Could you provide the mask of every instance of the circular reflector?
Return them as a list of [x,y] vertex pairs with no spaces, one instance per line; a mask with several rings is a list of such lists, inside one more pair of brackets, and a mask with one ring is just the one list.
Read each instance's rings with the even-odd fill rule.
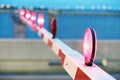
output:
[[36,13],[34,12],[31,13],[31,19],[30,17],[32,24],[34,24],[36,23]]
[[97,43],[96,34],[95,30],[91,28],[87,28],[85,32],[83,44],[83,51],[84,55],[85,65],[89,66],[93,66],[92,65],[95,59],[96,55]]
[[20,10],[20,15],[23,16],[25,15],[25,10],[23,9]]
[[28,10],[27,9],[25,16],[28,20],[29,20],[31,16],[31,12]]
[[51,31],[53,35],[53,38],[55,38],[57,29],[57,25],[56,20],[54,17],[51,19]]
[[39,26],[42,27],[43,27],[45,21],[44,20],[44,15],[43,14],[39,14],[38,16],[38,20],[37,21]]

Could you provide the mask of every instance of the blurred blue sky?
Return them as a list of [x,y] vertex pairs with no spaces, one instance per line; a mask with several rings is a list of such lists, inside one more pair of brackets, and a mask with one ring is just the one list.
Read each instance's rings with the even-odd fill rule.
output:
[[23,7],[27,8],[31,7],[38,8],[43,8],[50,9],[48,8],[52,9],[50,8],[55,9],[81,9],[79,8],[84,9],[109,9],[116,10],[120,10],[120,0],[0,0],[0,4],[4,4],[5,5],[9,4],[13,6],[19,7]]

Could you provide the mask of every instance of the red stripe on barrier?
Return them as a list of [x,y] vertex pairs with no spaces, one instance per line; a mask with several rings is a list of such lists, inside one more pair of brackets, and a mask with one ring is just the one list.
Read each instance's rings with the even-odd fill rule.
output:
[[83,71],[78,68],[77,69],[77,73],[76,71],[75,79],[73,80],[91,80]]
[[59,48],[59,52],[58,55],[61,59],[61,65],[63,66],[65,58],[65,56],[61,50]]
[[51,49],[52,47],[52,41],[48,40],[48,44],[50,47]]

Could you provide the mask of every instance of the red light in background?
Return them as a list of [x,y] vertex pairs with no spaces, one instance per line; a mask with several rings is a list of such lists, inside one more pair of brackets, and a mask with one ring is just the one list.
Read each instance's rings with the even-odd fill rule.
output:
[[88,66],[92,66],[93,63],[95,59],[96,55],[97,43],[96,34],[95,30],[91,28],[87,28],[85,32],[83,44],[83,49],[85,64]]
[[30,19],[31,15],[30,11],[28,10],[27,9],[25,17],[28,19]]
[[31,20],[33,21],[37,19],[36,18],[35,16],[31,16]]
[[25,17],[28,18],[30,18],[30,14],[27,13]]
[[21,9],[20,11],[20,15],[23,16],[25,15],[25,10]]
[[36,22],[36,14],[37,13],[33,12],[31,14],[31,20],[34,25]]
[[44,23],[44,15],[43,14],[39,14],[38,16],[38,20],[37,21],[39,26],[42,27],[43,27]]
[[55,18],[53,17],[51,20],[51,30],[53,37],[54,38],[55,38],[57,29],[57,23]]

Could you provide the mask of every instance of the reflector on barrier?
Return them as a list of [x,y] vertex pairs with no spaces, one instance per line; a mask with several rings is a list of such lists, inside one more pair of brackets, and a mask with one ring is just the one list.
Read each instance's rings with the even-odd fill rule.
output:
[[96,38],[96,34],[94,29],[91,28],[87,28],[85,32],[83,44],[83,49],[85,64],[88,66],[92,66],[93,63],[95,59],[96,53],[97,45],[96,41],[97,42]]
[[53,17],[51,20],[51,30],[53,37],[54,38],[55,38],[57,29],[57,23],[55,18]]
[[20,11],[20,16],[25,16],[25,11],[26,10],[22,9]]
[[44,23],[44,15],[43,14],[39,14],[38,16],[38,20],[37,20],[39,27],[43,27]]
[[28,19],[29,20],[31,16],[31,14],[29,10],[27,10],[25,15],[26,19]]
[[30,18],[33,24],[37,23],[36,22],[36,13],[34,12],[31,13],[31,18]]

